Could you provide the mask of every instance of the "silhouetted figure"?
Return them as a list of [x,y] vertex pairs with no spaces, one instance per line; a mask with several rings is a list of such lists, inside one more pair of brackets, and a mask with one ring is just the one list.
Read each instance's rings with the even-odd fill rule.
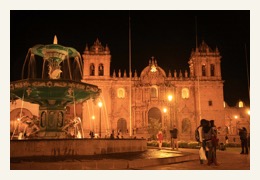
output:
[[225,143],[228,144],[229,143],[228,140],[228,136],[226,134],[225,139]]
[[110,139],[114,139],[114,130],[112,130],[112,133],[110,135]]
[[[200,122],[200,124],[197,128],[199,133],[199,137],[198,141],[199,141],[200,148],[204,148],[203,149],[205,153],[206,158],[208,158],[208,154],[207,152],[209,151],[206,151],[206,144],[203,137],[203,131],[202,133],[203,127],[208,126],[208,122],[209,123],[206,119],[201,119]],[[207,159],[202,159],[201,157],[203,157],[203,154],[200,154],[200,150],[199,152],[200,156],[200,164],[203,164],[203,161]]]
[[217,163],[216,151],[219,141],[218,137],[217,136],[217,129],[214,123],[214,120],[210,120],[210,124],[212,131],[213,129],[212,134],[212,141],[211,139],[212,143],[212,152],[213,150],[212,154],[212,158],[210,163],[214,163],[215,165],[219,165],[218,161]]
[[172,148],[174,151],[175,147],[177,151],[178,149],[178,130],[174,124],[172,131],[171,129],[170,131],[171,135],[171,140]]
[[242,149],[240,154],[248,154],[248,146],[247,135],[247,131],[245,127],[241,128],[243,129],[239,129],[239,134],[241,142],[241,147]]
[[91,139],[95,138],[94,137],[94,132],[92,131],[91,130],[89,134]]
[[163,135],[162,131],[159,131],[157,135],[157,138],[159,146],[159,150],[163,149],[162,148]]

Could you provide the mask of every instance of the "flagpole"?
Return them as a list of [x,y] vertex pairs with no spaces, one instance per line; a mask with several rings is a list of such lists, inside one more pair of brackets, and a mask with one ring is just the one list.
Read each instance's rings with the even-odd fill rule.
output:
[[[200,99],[200,86],[199,75],[197,72],[197,76],[198,90],[198,104],[199,108],[198,106],[199,110],[199,122],[201,119],[201,106],[200,102],[201,104]],[[198,45],[197,29],[197,16],[195,16],[195,24],[196,38],[196,45],[195,56],[197,60]]]
[[130,11],[129,14],[129,71],[130,87],[130,91],[129,104],[130,102],[129,107],[130,108],[129,111],[130,115],[129,118],[130,116],[129,123],[129,130],[130,128],[129,134],[131,138],[132,134],[132,79],[131,64],[131,30],[130,15]]
[[245,50],[246,62],[247,76],[248,87],[249,99],[250,102],[250,86],[249,81],[250,83],[249,78],[248,65],[247,55],[247,51],[246,44],[245,45]]

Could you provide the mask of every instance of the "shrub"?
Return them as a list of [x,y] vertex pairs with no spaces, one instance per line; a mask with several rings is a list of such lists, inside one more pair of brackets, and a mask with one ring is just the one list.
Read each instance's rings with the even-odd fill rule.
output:
[[[195,149],[199,148],[198,143],[199,142],[193,141],[188,142],[184,141],[178,141],[179,148],[188,148]],[[147,146],[158,147],[158,141],[154,140],[149,140],[151,141],[147,141]],[[163,147],[171,147],[171,141],[163,141],[162,146]]]
[[226,147],[241,147],[241,144],[239,143],[230,143],[226,144]]

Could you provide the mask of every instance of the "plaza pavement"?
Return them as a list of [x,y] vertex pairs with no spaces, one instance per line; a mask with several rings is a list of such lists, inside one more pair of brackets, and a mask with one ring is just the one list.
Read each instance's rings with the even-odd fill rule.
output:
[[[157,166],[152,166],[140,168],[138,169],[145,170],[250,170],[250,154],[240,154],[240,148],[237,148],[239,149],[229,151],[229,150],[225,151],[221,151],[217,150],[217,159],[219,164],[218,166],[212,165],[208,166],[206,161],[201,165],[198,159],[189,161],[181,163],[177,163],[161,165]],[[195,154],[198,156],[198,150],[192,149],[179,149],[183,152],[187,152]]]
[[139,153],[129,153],[106,155],[100,155],[85,157],[87,156],[81,157],[53,158],[39,158],[17,159],[11,159],[10,168],[12,170],[250,170],[250,154],[246,155],[240,155],[239,150],[235,151],[221,151],[217,150],[217,154],[218,162],[221,164],[218,166],[213,165],[209,166],[206,163],[202,164],[199,163],[198,149],[193,149],[179,148],[179,151],[173,151],[168,148],[163,148],[161,151],[156,148],[148,148],[147,152]]

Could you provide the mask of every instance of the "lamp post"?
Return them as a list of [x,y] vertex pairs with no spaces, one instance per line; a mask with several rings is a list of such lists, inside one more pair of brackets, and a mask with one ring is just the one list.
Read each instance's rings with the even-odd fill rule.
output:
[[163,108],[163,111],[165,115],[164,118],[164,123],[165,135],[165,139],[167,139],[167,121],[166,123],[167,119],[166,117],[167,109],[168,108]]
[[170,119],[169,117],[170,121],[170,130],[172,127],[172,122],[171,109],[171,102],[173,98],[173,96],[172,95],[168,95],[169,106],[170,108],[169,109]]
[[236,130],[237,136],[239,134],[238,129],[241,128],[237,126],[239,126],[239,122],[238,119],[237,121],[238,117],[236,114],[234,117],[236,120]]
[[102,102],[100,101],[99,100],[98,104],[100,111],[100,117],[99,130],[99,136],[101,139],[101,114]]

